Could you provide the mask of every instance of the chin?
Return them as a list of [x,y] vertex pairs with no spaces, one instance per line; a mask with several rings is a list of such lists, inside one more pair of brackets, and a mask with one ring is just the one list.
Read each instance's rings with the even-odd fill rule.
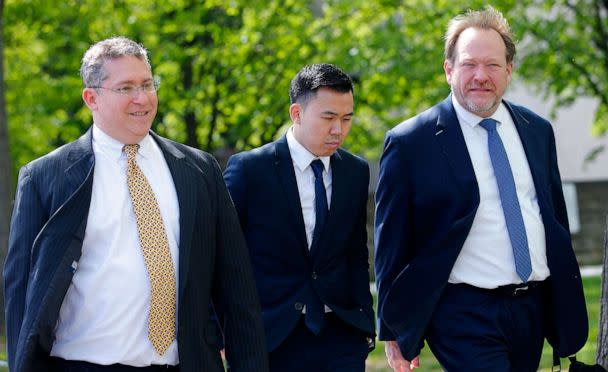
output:
[[474,113],[485,113],[489,111],[491,111],[497,107],[497,102],[493,101],[494,102],[489,102],[477,103],[469,101],[470,102],[467,102],[466,108],[470,111]]

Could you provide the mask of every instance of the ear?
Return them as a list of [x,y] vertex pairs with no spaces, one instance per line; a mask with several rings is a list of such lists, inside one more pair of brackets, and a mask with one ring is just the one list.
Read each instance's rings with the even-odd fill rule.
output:
[[513,69],[513,64],[512,62],[507,64],[507,82],[509,83],[511,82],[511,78]]
[[453,68],[452,64],[447,58],[444,62],[443,66],[446,77],[446,81],[447,81],[450,86],[451,84]]
[[98,96],[98,92],[93,88],[84,88],[82,94],[83,101],[84,101],[88,108],[92,111],[96,111],[98,106],[97,103]]
[[300,124],[300,115],[302,115],[302,106],[298,103],[294,103],[290,105],[289,110],[290,115],[292,122],[296,124]]

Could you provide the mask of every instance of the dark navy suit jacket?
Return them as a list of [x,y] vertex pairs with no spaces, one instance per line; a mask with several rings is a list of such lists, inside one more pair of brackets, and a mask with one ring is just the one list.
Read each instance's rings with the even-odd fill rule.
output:
[[366,207],[368,195],[369,170],[366,162],[341,149],[331,156],[332,190],[330,209],[318,249],[309,252],[297,185],[292,161],[285,136],[277,141],[251,151],[240,153],[231,157],[224,174],[225,180],[237,210],[250,253],[261,303],[269,351],[274,350],[288,335],[301,317],[302,307],[314,293],[342,319],[371,337],[374,335],[374,318],[369,284],[366,221]]
[[[468,234],[479,204],[479,191],[474,171],[453,105],[450,98],[388,131],[380,164],[380,175],[376,198],[376,250],[375,263],[378,292],[378,319],[380,340],[397,340],[404,357],[409,360],[419,354],[425,335],[425,331],[457,257]],[[546,252],[550,273],[547,297],[547,339],[560,356],[572,355],[586,343],[588,331],[587,315],[578,265],[572,248],[556,155],[554,136],[550,123],[525,108],[505,101],[523,144],[535,187],[546,235]]]
[[[267,371],[267,357],[259,304],[253,283],[253,276],[244,240],[218,165],[211,156],[201,151],[162,138],[152,133],[164,156],[173,178],[178,198],[180,218],[178,305],[178,323],[177,336],[181,371],[224,371],[219,355],[217,326],[209,313],[211,299],[223,305],[228,356],[235,355],[230,361],[234,371]],[[4,270],[5,296],[9,366],[12,372],[47,371],[49,354],[54,338],[54,329],[60,308],[74,272],[73,265],[80,257],[91,197],[94,163],[91,129],[84,136],[21,168],[10,233],[9,248]]]

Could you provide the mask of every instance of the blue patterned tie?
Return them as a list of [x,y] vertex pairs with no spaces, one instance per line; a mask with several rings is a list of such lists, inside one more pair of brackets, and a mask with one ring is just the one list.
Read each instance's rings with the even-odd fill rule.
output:
[[488,132],[488,148],[498,188],[507,228],[512,246],[515,264],[517,273],[524,283],[527,282],[532,270],[525,227],[516,191],[514,179],[506,152],[500,137],[496,129],[497,120],[489,118],[482,121],[478,124]]
[[[328,206],[325,185],[324,187],[323,176],[324,165],[320,159],[316,159],[310,164],[315,176],[315,209],[316,219],[311,246],[311,252],[319,244],[319,240],[324,226],[328,211]],[[316,292],[312,291],[309,300],[306,305],[305,324],[316,336],[320,333],[324,325],[324,306]]]

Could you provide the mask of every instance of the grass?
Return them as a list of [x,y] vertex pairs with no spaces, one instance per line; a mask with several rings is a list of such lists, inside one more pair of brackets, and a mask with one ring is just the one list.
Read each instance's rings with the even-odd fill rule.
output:
[[[601,281],[601,277],[588,277],[583,279],[583,282],[589,318],[589,338],[582,350],[577,353],[577,359],[587,363],[595,363],[596,345],[598,333]],[[366,372],[387,372],[391,371],[386,362],[383,342],[377,341],[376,349],[368,356]],[[419,371],[442,371],[441,367],[426,345],[420,355],[420,366]],[[545,372],[551,370],[552,358],[552,348],[545,342],[540,365],[539,370]],[[562,368],[568,365],[567,361],[563,358],[562,363]]]

